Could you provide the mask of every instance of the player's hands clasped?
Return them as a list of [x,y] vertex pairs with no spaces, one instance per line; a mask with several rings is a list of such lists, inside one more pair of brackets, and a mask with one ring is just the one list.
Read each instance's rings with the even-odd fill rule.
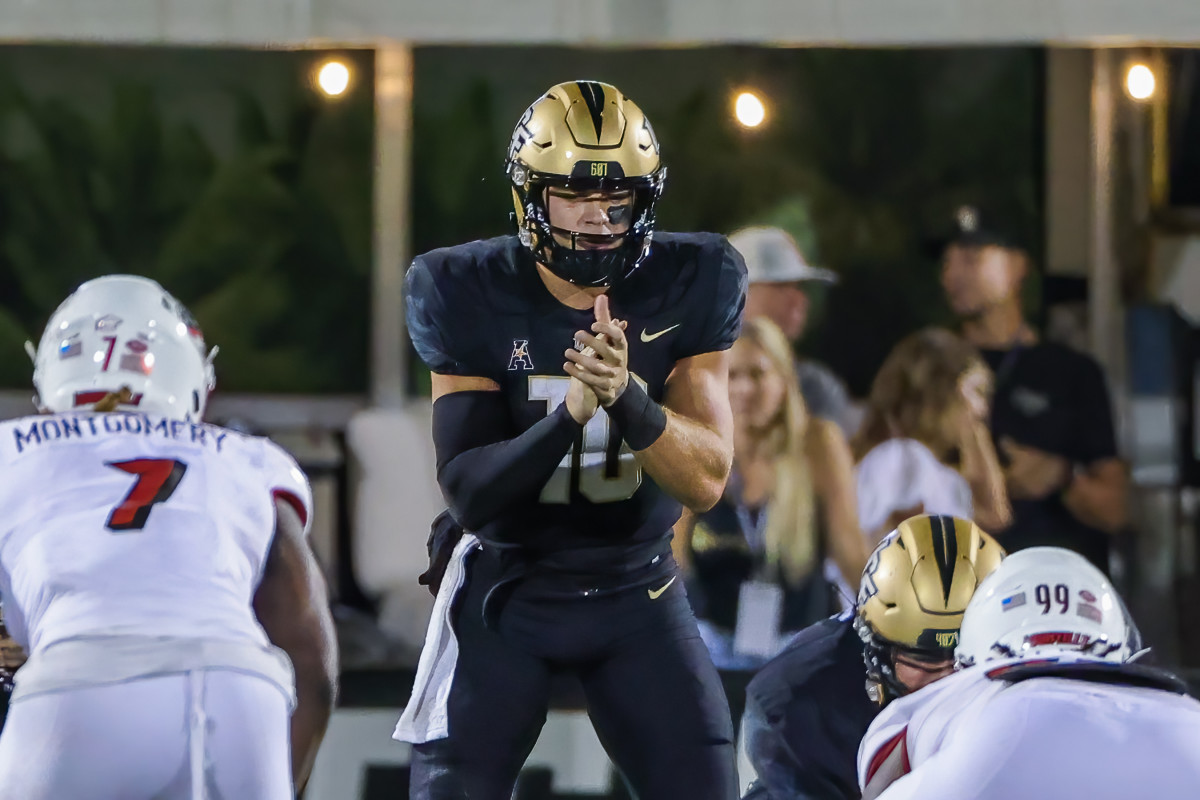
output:
[[628,344],[625,334],[626,321],[612,319],[606,294],[596,298],[594,309],[596,320],[591,327],[591,332],[577,331],[575,337],[582,350],[572,348],[565,351],[567,362],[563,365],[566,372],[593,391],[601,406],[608,407],[620,396],[627,386],[629,378],[628,363]]

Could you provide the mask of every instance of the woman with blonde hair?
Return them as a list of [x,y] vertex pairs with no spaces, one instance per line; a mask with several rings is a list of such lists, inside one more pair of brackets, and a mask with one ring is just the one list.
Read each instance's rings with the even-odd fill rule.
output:
[[675,553],[688,578],[689,592],[704,638],[719,668],[753,668],[774,654],[784,639],[780,633],[799,630],[837,610],[836,594],[822,573],[822,563],[828,555],[851,586],[856,586],[869,553],[856,517],[852,454],[838,424],[808,416],[795,375],[790,345],[776,324],[762,317],[746,320],[741,336],[730,351],[729,390],[734,419],[734,464],[724,496],[713,509],[697,516],[686,512],[676,527]]
[[1011,524],[1011,512],[1003,475],[987,425],[993,376],[973,346],[951,331],[928,327],[905,338],[893,349],[873,381],[863,422],[853,444],[857,465],[858,516],[872,543],[909,517],[920,513],[942,514],[972,519],[983,529],[994,534]]

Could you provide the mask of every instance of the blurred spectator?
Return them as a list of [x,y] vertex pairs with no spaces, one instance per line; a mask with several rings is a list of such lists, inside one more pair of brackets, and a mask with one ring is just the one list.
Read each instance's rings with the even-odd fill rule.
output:
[[857,477],[858,514],[863,529],[874,543],[908,517],[923,513],[972,519],[988,533],[1004,529],[1011,521],[1011,510],[1006,496],[1003,474],[987,428],[991,375],[974,348],[962,338],[947,330],[928,328],[907,336],[891,351],[873,382],[862,426],[852,445],[858,462]]
[[[804,286],[809,283],[835,284],[838,276],[833,271],[809,265],[794,239],[782,229],[771,227],[747,227],[732,233],[728,240],[742,254],[747,266],[749,283],[744,318],[766,317],[778,326],[793,346],[802,338],[807,324],[810,302]],[[835,421],[847,436],[853,435],[855,420],[845,384],[825,364],[809,359],[796,359],[796,370],[804,400],[811,416]]]
[[1110,537],[1126,524],[1127,472],[1117,453],[1111,407],[1105,378],[1099,365],[1090,357],[1059,344],[1042,341],[1023,317],[1020,289],[1031,265],[1026,249],[1010,235],[984,227],[976,209],[963,208],[956,217],[956,230],[943,253],[942,282],[950,307],[962,321],[962,334],[978,348],[995,374],[995,394],[990,427],[1002,460],[1014,517],[1001,542],[1010,552],[1034,545],[1060,546],[1079,552],[1107,573],[1109,567]]
[[[840,428],[828,420],[809,418],[794,374],[790,344],[776,325],[766,318],[747,319],[741,337],[730,351],[729,384],[735,428],[733,470],[725,494],[713,509],[698,516],[686,512],[676,527],[675,551],[689,581],[689,592],[704,638],[719,668],[754,668],[774,654],[781,643],[781,632],[794,632],[834,612],[837,598],[822,571],[822,561],[829,555],[846,581],[856,587],[868,554],[855,511],[852,456]],[[748,626],[766,625],[755,645],[740,646]]]

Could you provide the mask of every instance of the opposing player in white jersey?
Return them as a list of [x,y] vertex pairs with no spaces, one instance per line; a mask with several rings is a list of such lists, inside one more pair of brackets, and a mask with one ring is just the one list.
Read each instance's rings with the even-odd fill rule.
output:
[[864,798],[943,800],[1058,800],[1066,798],[1179,800],[1196,797],[1200,781],[1200,702],[1186,695],[1184,682],[1165,671],[1137,664],[1141,640],[1121,600],[1102,573],[1081,556],[1059,548],[1040,547],[1013,553],[981,585],[964,614],[957,654],[962,670],[888,706],[871,725],[859,751],[859,775]]
[[324,584],[306,539],[311,500],[309,484],[292,459],[272,443],[200,422],[214,374],[199,330],[184,307],[152,280],[110,275],[81,285],[53,314],[36,352],[34,382],[41,414],[0,424],[0,588],[7,628],[30,657],[16,675],[9,717],[0,739],[0,800],[290,799],[307,776],[331,712],[336,676],[336,652]]

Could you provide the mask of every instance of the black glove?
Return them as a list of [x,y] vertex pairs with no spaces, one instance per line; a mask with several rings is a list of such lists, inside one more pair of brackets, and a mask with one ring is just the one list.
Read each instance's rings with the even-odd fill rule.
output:
[[449,510],[445,510],[436,517],[432,523],[427,543],[427,548],[429,559],[429,568],[418,577],[419,584],[428,586],[432,595],[436,597],[454,549],[466,531],[451,516]]

